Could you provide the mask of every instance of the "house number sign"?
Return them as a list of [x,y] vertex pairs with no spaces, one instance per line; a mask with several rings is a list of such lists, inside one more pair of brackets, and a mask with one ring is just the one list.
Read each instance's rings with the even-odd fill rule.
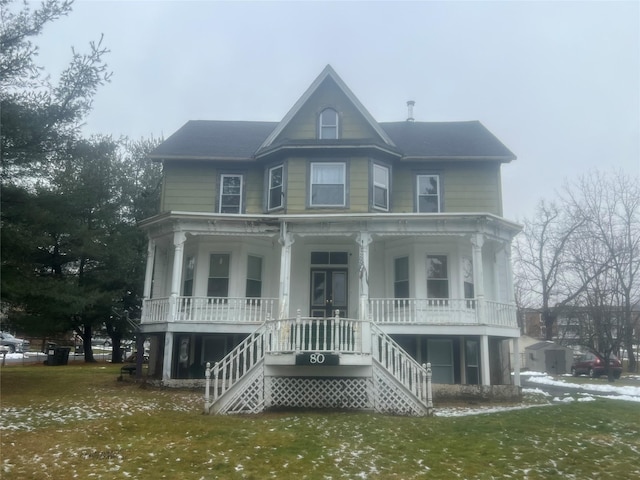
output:
[[339,365],[339,354],[327,353],[312,352],[310,353],[302,353],[296,355],[296,365],[308,365],[317,366],[328,365],[332,366],[335,365]]

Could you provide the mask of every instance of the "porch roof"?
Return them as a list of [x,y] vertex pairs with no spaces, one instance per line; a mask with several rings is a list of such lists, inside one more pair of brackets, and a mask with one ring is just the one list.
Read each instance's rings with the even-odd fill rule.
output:
[[376,213],[354,214],[326,214],[320,216],[316,214],[267,215],[224,214],[197,212],[169,211],[150,218],[140,223],[140,227],[150,231],[161,229],[166,233],[177,231],[205,234],[212,233],[275,235],[281,233],[284,228],[291,233],[327,235],[346,235],[361,232],[384,236],[395,235],[460,235],[476,233],[482,233],[488,236],[503,239],[510,239],[522,229],[520,225],[490,213],[439,213],[435,214],[415,213],[382,214]]

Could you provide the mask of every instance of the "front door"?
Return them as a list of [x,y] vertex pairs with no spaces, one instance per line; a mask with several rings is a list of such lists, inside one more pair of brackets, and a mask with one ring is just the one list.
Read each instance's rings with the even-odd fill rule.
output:
[[316,317],[325,318],[334,316],[336,310],[339,310],[340,316],[347,317],[347,300],[348,296],[347,279],[347,269],[329,269],[313,268],[311,271],[311,302],[310,313],[312,317]]

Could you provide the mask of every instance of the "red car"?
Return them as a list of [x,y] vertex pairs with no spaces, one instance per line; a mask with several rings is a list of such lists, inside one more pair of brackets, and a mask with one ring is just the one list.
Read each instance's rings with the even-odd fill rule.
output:
[[[601,355],[594,352],[586,352],[575,360],[571,368],[571,372],[573,376],[576,376],[584,374],[592,378],[596,378],[606,374],[606,365],[605,360]],[[609,367],[616,379],[620,377],[622,372],[622,366],[620,361],[612,354],[609,359]]]

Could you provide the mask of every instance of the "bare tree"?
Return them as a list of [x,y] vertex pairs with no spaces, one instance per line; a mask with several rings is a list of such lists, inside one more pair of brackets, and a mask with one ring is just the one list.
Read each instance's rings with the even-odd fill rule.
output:
[[571,303],[584,289],[584,285],[577,285],[568,278],[568,266],[572,261],[568,246],[573,234],[582,225],[583,220],[568,215],[566,210],[553,203],[541,201],[538,205],[534,218],[524,221],[523,233],[516,239],[514,261],[516,282],[522,290],[528,292],[522,296],[531,304],[536,304],[541,307],[542,320],[545,328],[545,337],[548,341],[553,338],[555,324],[559,310],[566,305]]
[[[634,328],[633,305],[638,302],[640,295],[640,178],[629,175],[621,171],[611,174],[595,171],[581,177],[573,184],[566,187],[566,203],[583,227],[586,235],[599,244],[601,249],[608,258],[610,265],[600,273],[607,278],[608,285],[614,285],[608,276],[611,272],[615,277],[615,291],[608,292],[612,299],[618,303],[613,307],[621,322],[616,333],[626,350],[629,360],[629,370],[635,372],[637,363],[633,347],[634,343]],[[600,287],[606,279],[598,279]]]

